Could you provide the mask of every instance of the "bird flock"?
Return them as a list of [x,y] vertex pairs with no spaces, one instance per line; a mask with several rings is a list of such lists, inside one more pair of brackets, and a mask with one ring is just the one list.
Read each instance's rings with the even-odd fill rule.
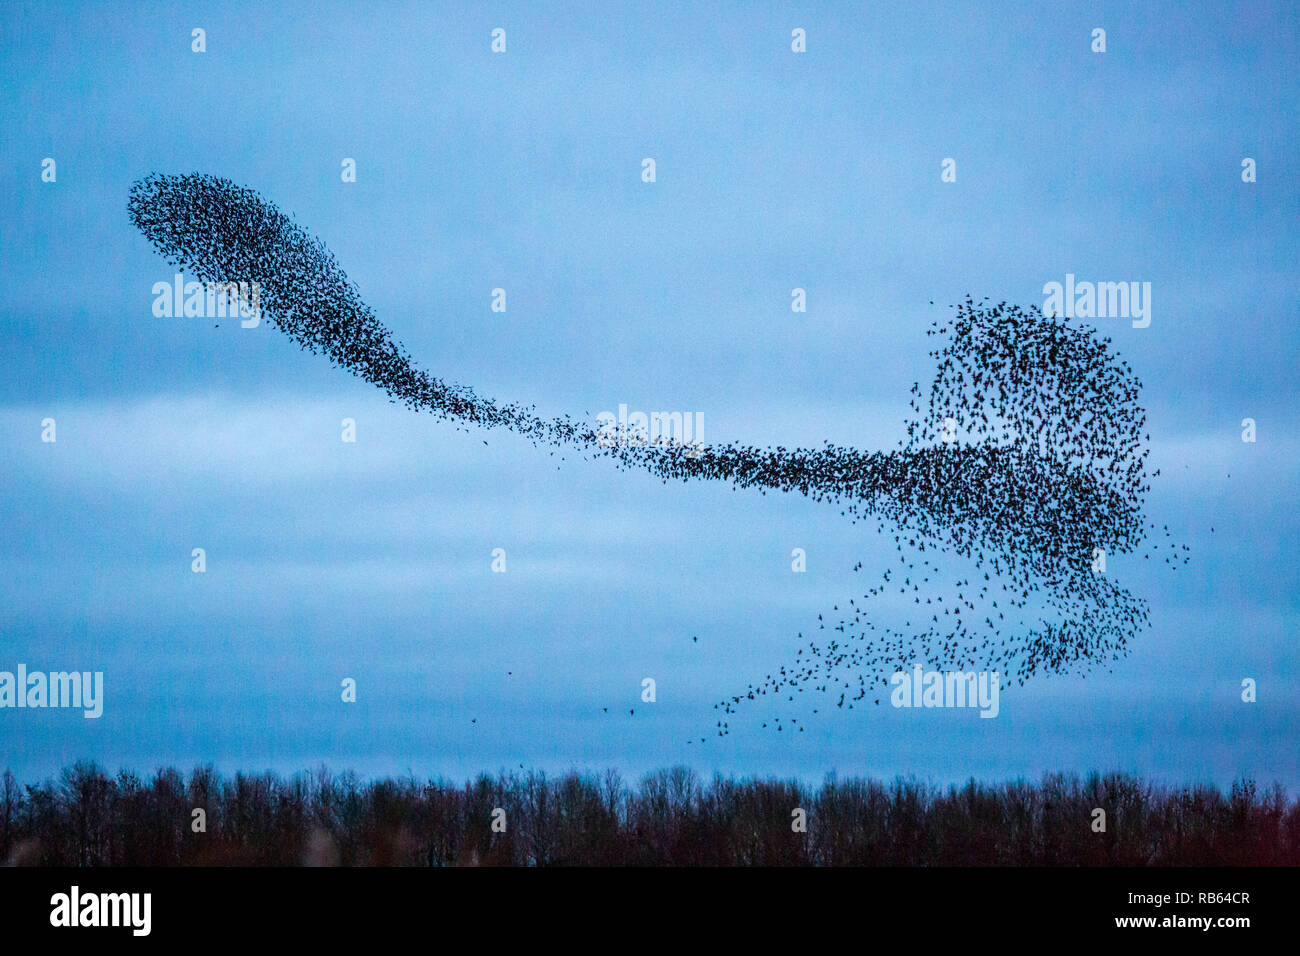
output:
[[[882,534],[891,534],[898,563],[885,568],[878,583],[838,612],[836,622],[818,614],[818,631],[830,633],[799,650],[794,663],[718,703],[717,733],[729,734],[729,716],[745,701],[792,702],[808,689],[831,695],[837,708],[852,708],[869,697],[878,706],[894,672],[922,663],[950,670],[990,670],[1021,685],[1038,672],[1086,674],[1094,664],[1119,661],[1133,636],[1149,625],[1149,606],[1106,575],[1106,556],[1139,552],[1157,529],[1143,517],[1150,438],[1139,398],[1142,383],[1096,331],[1029,308],[968,298],[954,305],[953,319],[927,331],[943,343],[930,353],[938,368],[927,397],[913,384],[910,422],[883,480],[843,508],[853,520],[874,517]],[[1147,546],[1143,558],[1161,557],[1173,569],[1188,562],[1187,546],[1175,544],[1163,526],[1164,542]],[[774,718],[775,730],[803,730],[797,717]],[[902,616],[902,627],[880,623]]]
[[[1148,605],[1106,576],[1104,557],[1137,551],[1155,528],[1143,518],[1148,444],[1138,378],[1095,330],[1030,308],[967,298],[930,329],[937,369],[927,397],[913,384],[910,421],[896,451],[863,451],[827,443],[817,448],[759,447],[735,443],[702,447],[627,433],[611,438],[593,422],[537,415],[534,405],[501,404],[421,370],[370,310],[326,246],[253,190],[208,174],[154,174],[133,183],[127,208],[132,222],[171,264],[185,267],[205,282],[257,282],[263,315],[299,345],[387,392],[392,400],[463,427],[505,428],[533,442],[655,474],[664,481],[719,480],[740,488],[792,492],[839,505],[850,521],[874,520],[883,534],[892,534],[899,563],[885,569],[879,582],[819,626],[827,635],[798,650],[795,661],[718,703],[717,734],[729,734],[729,717],[747,701],[791,701],[811,688],[844,708],[872,697],[877,704],[892,672],[922,661],[947,668],[996,670],[1020,683],[1040,672],[1086,671],[1093,662],[1119,660],[1133,635],[1148,625]],[[773,717],[774,729],[802,730],[796,718]],[[1174,544],[1166,542],[1168,564],[1187,561]],[[882,623],[902,612],[903,627]]]

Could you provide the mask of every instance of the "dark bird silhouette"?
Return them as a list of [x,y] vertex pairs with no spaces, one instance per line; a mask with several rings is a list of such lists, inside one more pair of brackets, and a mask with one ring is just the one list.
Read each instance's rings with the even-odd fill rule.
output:
[[[208,174],[152,175],[133,183],[127,207],[132,222],[170,263],[186,267],[206,282],[256,282],[263,314],[296,343],[384,390],[393,400],[462,427],[508,428],[540,446],[575,449],[585,457],[611,459],[619,470],[641,469],[668,481],[713,480],[760,491],[796,492],[816,501],[837,504],[851,523],[872,519],[882,534],[891,533],[905,575],[897,593],[948,605],[924,626],[886,627],[884,612],[867,615],[867,607],[893,591],[889,568],[871,589],[830,628],[819,613],[819,630],[832,635],[826,643],[811,642],[793,669],[782,669],[719,704],[726,714],[743,702],[811,687],[825,693],[842,687],[838,708],[865,698],[867,685],[887,685],[889,674],[919,661],[954,668],[999,669],[1021,684],[1038,672],[1084,672],[1096,663],[1111,665],[1126,654],[1129,640],[1148,624],[1148,607],[1101,571],[1098,558],[1136,552],[1153,528],[1141,515],[1147,492],[1145,414],[1138,401],[1142,383],[1095,330],[1031,308],[964,298],[947,321],[932,324],[936,372],[925,405],[919,383],[911,387],[911,414],[895,451],[864,451],[825,443],[817,448],[758,447],[736,443],[699,447],[620,434],[614,442],[592,422],[536,416],[533,406],[498,403],[420,370],[374,315],[324,244],[254,191]],[[968,569],[947,585],[957,563],[973,566],[985,583],[971,592]],[[1166,565],[1187,564],[1186,547],[1167,544]]]

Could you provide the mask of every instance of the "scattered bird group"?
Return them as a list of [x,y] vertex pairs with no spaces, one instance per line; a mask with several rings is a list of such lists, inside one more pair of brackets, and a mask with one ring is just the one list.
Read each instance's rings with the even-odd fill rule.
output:
[[[172,265],[182,265],[206,282],[257,281],[263,315],[298,344],[386,391],[392,400],[468,427],[507,428],[539,445],[573,449],[588,458],[611,458],[619,469],[640,468],[668,481],[719,480],[740,488],[793,492],[835,504],[853,522],[870,518],[893,540],[900,564],[844,612],[829,638],[799,651],[793,664],[715,705],[728,716],[743,702],[784,697],[787,704],[808,688],[838,696],[838,709],[881,695],[891,673],[914,664],[997,670],[1021,683],[1040,671],[1065,672],[1120,658],[1137,630],[1147,626],[1148,606],[1098,571],[1097,558],[1136,551],[1152,529],[1140,510],[1147,492],[1145,414],[1138,402],[1141,382],[1095,330],[1028,308],[965,298],[949,321],[928,330],[943,343],[931,353],[938,368],[924,408],[919,385],[912,386],[912,418],[895,452],[866,452],[825,443],[821,448],[765,448],[733,443],[702,448],[627,435],[612,443],[591,422],[539,417],[532,406],[502,405],[420,370],[367,306],[326,247],[254,191],[208,174],[152,175],[133,183],[127,209],[133,222]],[[868,613],[867,605],[888,595],[913,599],[903,627],[884,625],[885,611]],[[966,562],[951,584],[940,582],[950,571],[940,554]],[[772,718],[774,728],[804,731],[795,718]],[[724,718],[717,734],[730,733]]]

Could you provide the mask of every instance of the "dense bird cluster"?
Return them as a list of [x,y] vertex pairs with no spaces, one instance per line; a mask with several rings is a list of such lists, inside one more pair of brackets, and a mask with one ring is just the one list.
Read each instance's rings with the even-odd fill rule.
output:
[[[808,688],[829,695],[837,708],[851,708],[869,696],[879,705],[893,673],[920,663],[940,669],[995,671],[1019,685],[1038,672],[1086,672],[1092,665],[1120,660],[1132,636],[1148,625],[1148,605],[1106,576],[1105,557],[1137,551],[1155,528],[1141,517],[1147,491],[1145,414],[1138,402],[1141,383],[1096,332],[1031,309],[967,299],[955,305],[952,321],[928,330],[944,343],[930,353],[938,367],[927,400],[914,384],[911,422],[881,481],[843,509],[853,520],[871,515],[884,535],[892,534],[898,564],[884,569],[880,581],[831,622],[819,614],[818,630],[831,633],[798,651],[795,662],[718,704],[717,734],[729,734],[728,716],[744,701],[792,702]],[[1186,546],[1174,546],[1165,527],[1165,544],[1146,551],[1174,568],[1188,560]],[[777,718],[775,728],[800,730],[798,717]],[[902,627],[880,623],[899,617]]]
[[[838,504],[852,521],[870,518],[893,534],[900,560],[831,629],[836,636],[799,651],[795,663],[719,703],[718,734],[728,733],[726,716],[745,700],[788,698],[809,688],[839,696],[839,708],[873,695],[877,703],[891,672],[916,662],[1001,671],[1021,683],[1038,671],[1062,672],[1121,657],[1130,638],[1147,623],[1147,606],[1098,570],[1098,556],[1133,552],[1148,535],[1141,509],[1147,491],[1145,415],[1138,402],[1141,383],[1095,331],[1031,309],[968,299],[956,305],[952,319],[929,330],[942,344],[931,353],[938,370],[925,403],[919,385],[913,385],[913,418],[895,452],[868,452],[826,444],[819,448],[764,448],[734,443],[704,447],[624,433],[612,437],[594,423],[538,416],[533,406],[502,405],[421,371],[373,314],[325,246],[254,191],[210,175],[152,175],[133,184],[128,205],[131,220],[171,264],[185,267],[205,282],[257,282],[262,314],[296,342],[387,392],[393,400],[465,426],[510,429],[537,444],[570,449],[671,480],[722,480],[740,488],[793,492]],[[902,628],[879,626],[867,616],[867,602],[899,596],[913,606]],[[941,583],[941,554],[964,559],[968,569],[949,584]],[[798,719],[773,718],[775,729],[798,728]]]

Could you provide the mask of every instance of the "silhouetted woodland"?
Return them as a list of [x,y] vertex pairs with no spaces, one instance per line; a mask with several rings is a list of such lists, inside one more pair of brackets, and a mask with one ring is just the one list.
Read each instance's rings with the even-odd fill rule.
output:
[[[829,777],[819,786],[776,780],[701,779],[685,767],[659,771],[630,786],[615,772],[550,776],[537,772],[483,775],[465,784],[407,778],[363,781],[353,773],[245,774],[224,777],[207,765],[186,776],[166,768],[145,779],[125,770],[112,776],[91,762],[64,769],[58,780],[22,786],[8,770],[0,780],[0,859],[14,865],[889,865],[916,866],[968,865],[1300,865],[1300,800],[1290,802],[1280,784],[1260,790],[1253,781],[1239,781],[1225,794],[1213,786],[1163,787],[1127,775],[1047,776],[1039,783],[980,784],[943,788],[903,779],[890,782]],[[796,809],[804,810],[806,832],[795,832]],[[1098,832],[1097,807],[1105,811],[1105,831]]]

